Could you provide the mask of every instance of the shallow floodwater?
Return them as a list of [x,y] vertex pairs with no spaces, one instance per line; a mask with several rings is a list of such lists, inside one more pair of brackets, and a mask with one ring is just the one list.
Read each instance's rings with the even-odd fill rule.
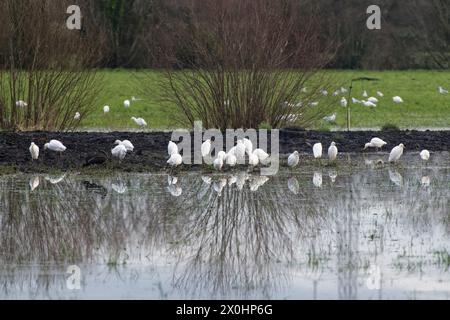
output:
[[[233,172],[211,175],[188,173],[178,175],[176,179],[164,175],[115,173],[110,176],[87,176],[72,174],[58,176],[36,175],[17,175],[0,177],[0,299],[28,298],[79,299],[84,298],[211,299],[450,299],[450,155],[446,152],[433,155],[429,164],[422,164],[417,154],[407,154],[399,166],[376,164],[377,156],[346,155],[336,167],[302,165],[294,171],[282,169],[279,174],[268,178],[245,172]],[[66,272],[71,264],[80,268],[80,289],[76,290],[78,268],[73,275]]]

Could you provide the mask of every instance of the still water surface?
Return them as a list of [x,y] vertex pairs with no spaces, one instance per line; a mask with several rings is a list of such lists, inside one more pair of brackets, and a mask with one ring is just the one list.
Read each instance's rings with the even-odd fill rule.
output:
[[[429,164],[422,164],[417,155],[407,155],[400,166],[376,165],[377,156],[350,155],[336,167],[304,166],[294,172],[284,168],[277,176],[267,178],[244,172],[204,175],[200,173],[185,173],[172,178],[162,174],[115,174],[108,176],[88,176],[73,174],[59,176],[33,175],[14,175],[0,177],[0,299],[30,298],[89,299],[93,298],[196,299],[411,299],[450,299],[450,153],[434,154]],[[71,265],[79,266],[81,273],[81,289],[69,290],[67,268]]]

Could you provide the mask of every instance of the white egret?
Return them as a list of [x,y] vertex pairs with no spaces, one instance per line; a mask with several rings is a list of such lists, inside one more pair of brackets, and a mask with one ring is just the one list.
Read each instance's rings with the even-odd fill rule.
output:
[[[227,154],[228,153],[226,153],[223,151],[219,151],[217,155],[217,158],[221,158],[222,160],[223,161],[224,161]],[[229,154],[231,154],[235,155],[236,154],[230,151]]]
[[378,106],[374,103],[370,101],[367,101],[363,100],[360,102],[364,105],[362,106],[369,107],[375,107]]
[[33,191],[38,187],[40,183],[40,179],[39,176],[35,176],[34,178],[30,179],[29,184],[31,192],[32,191]]
[[315,107],[319,105],[319,102],[312,102],[309,104],[311,107]]
[[125,108],[129,108],[131,104],[132,103],[128,100],[125,100],[124,103],[123,102]]
[[343,96],[340,102],[340,103],[342,107],[346,107],[348,106],[348,102],[346,98],[344,97]]
[[254,153],[258,158],[260,163],[261,162],[262,164],[266,163],[266,160],[268,160],[269,156],[268,152],[267,154],[263,149],[258,148],[253,151],[253,155]]
[[243,140],[238,140],[237,143],[235,151],[235,155],[238,160],[243,159],[244,159],[246,151],[246,148],[244,143]]
[[202,143],[201,147],[201,151],[202,157],[205,157],[210,154],[211,148],[211,140],[209,139]]
[[320,172],[314,172],[313,179],[313,185],[318,188],[321,188],[323,182],[322,173]]
[[321,143],[317,143],[313,145],[313,154],[315,159],[320,159],[322,156],[322,152],[323,148]]
[[289,190],[294,194],[297,195],[299,192],[300,188],[298,180],[294,177],[290,177],[292,178],[289,178],[287,183],[288,185]]
[[334,142],[332,142],[328,150],[328,156],[330,161],[335,161],[337,157],[338,153],[338,148],[337,150],[336,143]]
[[233,154],[227,154],[225,157],[225,164],[231,166],[229,167],[233,167],[236,166],[237,162],[237,159],[235,155]]
[[332,95],[335,97],[339,95],[340,93],[339,89],[338,91],[335,91]]
[[120,159],[118,160],[121,161],[125,158],[125,157],[127,153],[127,150],[125,146],[121,144],[120,144],[111,150],[112,157]]
[[174,142],[170,141],[169,140],[168,147],[168,155],[170,156],[174,154],[177,154],[179,152],[178,147]]
[[106,105],[106,106],[103,107],[103,112],[105,113],[109,113],[110,111],[110,107]]
[[399,104],[404,102],[402,98],[398,96],[394,96],[396,97],[393,97],[393,102]]
[[335,122],[336,118],[336,113],[331,114],[333,115],[326,116],[322,119],[325,121],[328,122]]
[[440,86],[438,88],[440,94],[448,94],[449,92],[449,91]]
[[28,106],[28,105],[25,101],[21,100],[17,101],[16,102],[16,107],[18,107],[23,108]]
[[381,148],[388,143],[379,138],[375,137],[376,138],[372,138],[370,142],[365,144],[364,150],[368,148],[377,148],[377,149]]
[[142,118],[131,117],[131,118],[136,124],[142,128],[146,126],[147,126],[147,125],[146,121]]
[[81,118],[81,114],[78,112],[76,112],[74,118],[74,120],[79,120]]
[[65,151],[66,151],[67,148],[59,141],[57,140],[51,140],[50,142],[45,144],[44,146],[44,150],[50,149],[49,150],[61,153]]
[[133,152],[134,150],[134,146],[129,140],[125,140],[121,141],[122,140],[116,140],[114,144],[119,145],[121,144],[125,146],[126,150],[129,152]]
[[246,138],[245,139],[244,137],[243,142],[245,146],[245,150],[248,155],[250,155],[253,151],[253,145],[250,139]]
[[183,160],[181,155],[178,153],[173,153],[167,161],[167,162],[170,166],[175,167],[181,165]]
[[377,91],[377,95],[380,97],[384,97],[384,95],[381,91]]
[[294,151],[288,158],[288,162],[287,162],[289,167],[296,167],[298,165],[299,161],[300,160],[298,151]]
[[361,104],[361,101],[357,99],[352,97],[352,103],[355,104]]
[[430,158],[430,152],[427,150],[423,150],[420,152],[420,156],[423,161],[428,161]]
[[376,98],[374,97],[370,97],[367,99],[370,103],[371,102],[375,104],[376,104],[380,101]]
[[249,165],[253,166],[253,167],[258,165],[259,163],[259,159],[257,155],[253,153],[252,152],[249,156]]
[[144,100],[139,98],[138,98],[134,96],[132,96],[131,99],[132,102],[140,101]]
[[220,156],[219,156],[214,160],[213,165],[215,170],[220,171],[222,169],[223,165],[224,161],[223,163],[223,158]]
[[340,90],[341,92],[341,93],[345,94],[346,93],[349,91],[345,88],[343,87],[342,86]]
[[365,90],[362,95],[365,99],[366,98],[368,97],[368,94],[366,90]]
[[327,96],[328,96],[328,91],[327,90],[323,90],[321,91],[322,95]]
[[30,154],[31,154],[32,160],[38,160],[39,156],[39,152],[40,150],[38,146],[33,142],[32,142],[29,148]]
[[393,148],[390,153],[388,162],[397,162],[401,157],[405,148],[406,147],[402,144],[399,144],[399,145]]

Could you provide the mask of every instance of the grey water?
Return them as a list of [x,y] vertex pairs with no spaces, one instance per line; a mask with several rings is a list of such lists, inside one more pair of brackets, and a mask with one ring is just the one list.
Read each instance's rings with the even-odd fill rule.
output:
[[90,176],[74,173],[53,176],[20,174],[0,176],[0,299],[338,299],[450,299],[450,157],[448,152],[433,154],[429,163],[422,163],[417,154],[407,154],[399,165],[377,163],[378,155],[348,155],[335,166],[302,164],[294,170],[283,168],[276,176],[262,177],[255,173],[243,171],[230,171],[218,174],[184,173],[174,177],[163,174],[114,173],[109,175]]

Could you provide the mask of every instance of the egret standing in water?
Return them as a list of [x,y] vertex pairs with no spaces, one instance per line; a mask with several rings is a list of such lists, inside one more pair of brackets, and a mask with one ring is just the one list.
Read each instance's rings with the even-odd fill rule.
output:
[[219,156],[214,160],[213,165],[214,169],[218,171],[220,171],[222,169],[223,165],[223,157],[221,156]]
[[38,160],[39,156],[39,151],[40,151],[38,146],[33,142],[32,142],[29,149],[32,159],[33,160]]
[[430,158],[430,152],[427,150],[423,150],[420,152],[420,156],[423,161],[428,161]]
[[178,153],[173,153],[170,157],[167,162],[170,166],[175,167],[176,167],[182,164],[182,156]]
[[315,159],[319,159],[323,156],[322,155],[323,148],[321,143],[317,143],[313,145],[313,154]]
[[127,151],[129,152],[133,152],[134,148],[134,146],[129,140],[125,140],[121,141],[122,140],[116,140],[115,143],[117,145],[124,145]]
[[297,166],[299,162],[299,155],[298,151],[294,151],[290,156],[289,154],[288,161],[288,166],[292,168]]
[[337,150],[336,143],[334,142],[332,142],[328,150],[328,156],[330,161],[335,161],[337,157],[338,153],[338,148]]
[[263,149],[258,148],[253,151],[253,155],[254,153],[258,158],[260,163],[264,164],[266,163],[269,157],[269,153],[268,155]]
[[112,157],[119,159],[119,162],[123,160],[125,157],[127,153],[127,149],[126,148],[123,144],[120,144],[111,150]]
[[393,148],[390,153],[388,162],[397,162],[401,157],[405,148],[406,147],[402,144],[399,144],[399,145]]
[[74,118],[74,120],[79,120],[81,118],[81,114],[78,112],[76,112]]
[[246,152],[249,156],[253,151],[253,146],[252,142],[248,138],[244,138],[243,141],[244,145],[245,145]]
[[377,150],[387,144],[388,143],[379,138],[375,137],[376,138],[372,138],[370,142],[365,144],[364,150],[368,148],[376,148]]

